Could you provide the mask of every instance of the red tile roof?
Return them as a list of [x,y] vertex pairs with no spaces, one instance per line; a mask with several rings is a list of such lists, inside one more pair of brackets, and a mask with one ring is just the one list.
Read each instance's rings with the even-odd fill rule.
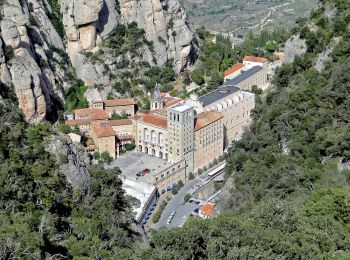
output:
[[109,116],[107,112],[101,109],[89,108],[85,108],[81,109],[78,109],[74,110],[74,112],[75,116],[82,117],[86,117],[91,120],[105,120],[109,118]]
[[90,112],[91,112],[91,108],[84,108],[82,109],[76,109],[74,110],[74,114],[78,116],[89,116]]
[[200,210],[200,212],[203,216],[212,217],[214,214],[215,204],[209,203],[205,204],[204,204]]
[[167,98],[165,102],[165,108],[169,107],[178,103],[184,100],[180,98],[176,98],[170,97],[172,98]]
[[132,124],[132,120],[130,119],[121,119],[117,120],[110,120],[109,122],[111,126],[117,126],[126,125],[130,125]]
[[224,72],[224,76],[227,76],[241,69],[245,66],[243,63],[239,63],[235,64],[230,68],[225,71]]
[[163,128],[167,128],[167,119],[162,117],[157,116],[153,114],[146,114],[141,117],[140,120],[145,123],[156,126]]
[[206,126],[222,118],[223,118],[223,116],[220,112],[214,111],[206,111],[208,112],[203,112],[198,115],[196,119],[195,126],[195,130],[193,131],[197,131]]
[[92,109],[90,115],[90,119],[93,120],[104,120],[109,119],[109,115],[106,111],[99,109]]
[[115,133],[112,128],[108,122],[92,122],[92,129],[97,137],[106,137],[115,136]]
[[122,106],[135,105],[135,100],[132,98],[127,98],[125,99],[121,99],[105,100],[103,101],[106,107]]
[[264,63],[268,61],[268,59],[261,57],[249,56],[245,56],[243,60],[243,61],[256,62],[260,63]]
[[88,119],[78,119],[74,120],[65,120],[65,124],[69,126],[82,125],[90,125],[90,120]]

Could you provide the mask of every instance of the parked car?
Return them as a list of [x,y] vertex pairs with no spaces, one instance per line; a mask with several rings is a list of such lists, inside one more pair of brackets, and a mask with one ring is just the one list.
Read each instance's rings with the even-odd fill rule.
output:
[[137,178],[138,177],[141,177],[143,175],[139,173],[136,173]]
[[147,174],[145,173],[150,173],[150,170],[146,168],[146,169],[143,170],[143,174],[144,173]]

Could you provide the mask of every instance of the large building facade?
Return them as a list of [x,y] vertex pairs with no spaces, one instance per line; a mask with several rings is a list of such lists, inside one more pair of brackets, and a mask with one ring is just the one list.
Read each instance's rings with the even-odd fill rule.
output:
[[207,111],[215,111],[220,112],[223,116],[222,120],[224,133],[224,147],[226,148],[232,141],[237,140],[241,137],[246,128],[248,128],[251,122],[250,112],[255,106],[255,95],[249,92],[243,91],[235,87],[221,87],[201,97],[193,95],[186,102],[194,107],[198,114]]
[[167,109],[168,128],[169,158],[170,162],[176,162],[185,159],[186,163],[186,173],[193,173],[194,165],[193,157],[194,145],[194,107],[184,104],[177,104],[172,106]]
[[214,111],[207,111],[199,114],[196,119],[194,133],[194,172],[196,172],[200,169],[207,165],[211,162],[219,157],[223,153],[224,147],[224,137],[223,116],[220,112]]

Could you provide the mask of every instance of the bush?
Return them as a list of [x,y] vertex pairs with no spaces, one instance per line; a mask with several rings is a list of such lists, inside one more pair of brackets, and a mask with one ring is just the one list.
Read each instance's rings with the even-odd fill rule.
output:
[[153,215],[151,219],[153,223],[157,223],[159,220],[163,211],[165,208],[167,204],[167,202],[166,201],[162,201],[161,205],[160,205],[158,210],[157,211],[153,213]]
[[191,197],[191,196],[188,192],[184,197],[184,203],[188,202]]
[[194,176],[192,172],[190,173],[189,174],[189,180],[193,180],[194,178]]
[[180,189],[184,186],[184,183],[180,180],[177,184],[172,190],[172,194],[176,195]]
[[191,74],[191,78],[193,82],[194,81],[197,85],[202,85],[204,82],[204,73],[203,69],[197,68],[199,69],[195,69]]
[[127,119],[128,117],[128,115],[124,112],[121,114],[117,114],[114,110],[111,116],[111,119],[114,120]]
[[108,163],[112,161],[112,158],[107,151],[103,151],[100,155],[100,161]]
[[14,54],[14,52],[12,46],[6,45],[4,49],[4,53],[6,61],[8,61],[13,58]]
[[125,149],[128,151],[132,150],[137,146],[133,143],[128,143],[126,144],[125,145]]
[[262,89],[258,88],[257,85],[253,85],[251,91],[253,93],[257,95],[259,95],[263,93]]

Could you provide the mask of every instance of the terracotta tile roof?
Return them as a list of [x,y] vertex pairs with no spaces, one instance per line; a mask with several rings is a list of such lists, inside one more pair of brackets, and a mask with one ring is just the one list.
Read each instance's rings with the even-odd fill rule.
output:
[[200,212],[203,216],[212,217],[214,214],[215,204],[209,203],[205,204],[204,204],[200,210]]
[[166,109],[157,109],[159,110],[154,110],[150,111],[150,114],[153,114],[165,117],[167,116],[167,112]]
[[74,110],[74,114],[77,116],[89,116],[91,108],[84,108],[82,109],[76,109]]
[[198,115],[196,119],[195,126],[195,131],[197,131],[206,126],[222,118],[223,118],[223,116],[220,112],[214,111],[206,111],[208,112],[203,112]]
[[268,59],[261,57],[249,56],[245,56],[243,60],[243,61],[256,62],[260,63],[264,63],[268,61]]
[[109,115],[106,111],[99,109],[91,109],[90,118],[92,120],[104,120],[109,119]]
[[104,120],[109,118],[109,116],[107,112],[101,109],[89,108],[85,108],[81,109],[78,109],[74,110],[75,117],[76,116],[81,117],[85,117],[91,120]]
[[178,103],[184,100],[180,98],[176,98],[170,97],[172,98],[167,98],[165,102],[165,108],[169,107]]
[[92,129],[97,137],[106,137],[115,136],[115,133],[112,128],[108,122],[92,122]]
[[167,119],[153,114],[146,114],[141,117],[140,120],[141,121],[148,124],[156,126],[163,128],[167,128]]
[[227,76],[245,67],[246,66],[242,63],[239,63],[235,64],[231,67],[228,69],[224,71],[224,76]]
[[118,120],[109,120],[110,125],[113,126],[129,125],[133,124],[132,123],[132,120],[130,119],[120,119]]
[[65,120],[65,124],[69,126],[82,125],[90,125],[90,119],[76,119],[74,120]]
[[127,98],[125,99],[121,99],[105,100],[103,101],[106,107],[122,106],[135,105],[135,100],[132,98]]

